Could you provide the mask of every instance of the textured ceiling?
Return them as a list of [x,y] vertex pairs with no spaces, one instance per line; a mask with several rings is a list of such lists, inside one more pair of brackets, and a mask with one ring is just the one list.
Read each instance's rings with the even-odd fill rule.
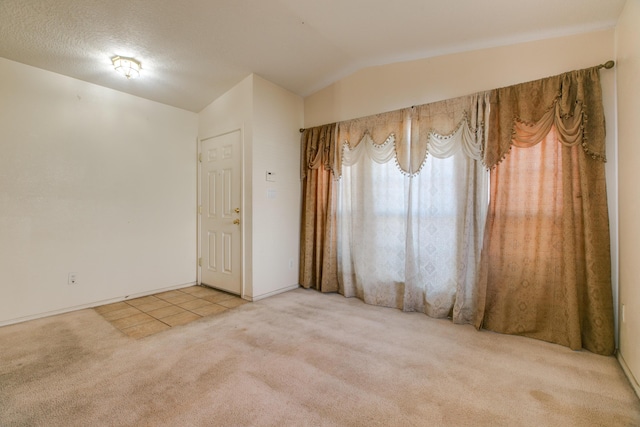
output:
[[[625,0],[357,0],[0,0],[0,57],[16,61],[195,112],[199,111],[249,74],[255,73],[301,96],[305,96],[363,67],[614,27]],[[142,62],[143,72],[139,79],[128,81],[113,71],[110,58],[117,55],[134,57]]]

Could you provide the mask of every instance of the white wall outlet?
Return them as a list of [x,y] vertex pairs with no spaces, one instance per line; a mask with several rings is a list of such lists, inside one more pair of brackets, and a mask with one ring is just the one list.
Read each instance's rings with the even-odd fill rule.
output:
[[292,258],[290,258],[289,263],[289,268],[291,271],[294,267],[294,259]]
[[68,275],[68,284],[71,285],[77,284],[77,273],[73,272],[70,272]]

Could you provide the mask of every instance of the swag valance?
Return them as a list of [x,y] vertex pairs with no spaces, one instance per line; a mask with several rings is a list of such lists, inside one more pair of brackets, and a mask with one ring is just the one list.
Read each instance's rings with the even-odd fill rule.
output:
[[[303,144],[302,175],[306,166],[317,167],[320,163],[333,172],[336,179],[340,176],[345,149],[357,152],[345,155],[350,159],[358,155],[356,147],[363,141],[379,146],[390,144],[385,150],[375,148],[369,152],[384,153],[385,162],[395,159],[401,171],[409,175],[417,174],[428,155],[445,159],[461,148],[472,159],[481,159],[488,169],[498,164],[513,146],[527,147],[540,143],[554,125],[557,130],[560,143],[569,146],[579,144],[588,156],[597,160],[606,161],[604,141],[604,116],[598,66],[538,80],[461,97],[317,127],[305,130],[302,139],[307,142]],[[333,132],[339,147],[327,147],[328,134]]]
[[513,145],[527,147],[539,143],[549,132],[552,126],[556,127],[560,142],[568,146],[580,144],[585,152],[594,159],[606,161],[605,148],[605,131],[601,89],[598,67],[569,72],[556,76],[494,90],[490,94],[491,111],[488,123],[488,133],[494,136],[485,147],[484,164],[491,168],[503,159]]
[[382,163],[395,159],[400,171],[410,176],[418,174],[422,168],[428,155],[438,158],[447,158],[462,150],[470,159],[482,160],[482,148],[484,144],[484,122],[488,118],[489,106],[488,92],[472,95],[414,107],[338,123],[337,128],[337,140],[344,148],[336,154],[336,168],[339,172],[343,165],[352,165],[366,151],[375,162]]
[[335,169],[337,165],[336,156],[337,151],[335,141],[335,136],[336,124],[331,124],[320,126],[304,130],[302,137],[301,162],[300,161],[301,171],[301,180],[307,177],[308,171],[321,169],[332,171],[333,175],[338,175]]

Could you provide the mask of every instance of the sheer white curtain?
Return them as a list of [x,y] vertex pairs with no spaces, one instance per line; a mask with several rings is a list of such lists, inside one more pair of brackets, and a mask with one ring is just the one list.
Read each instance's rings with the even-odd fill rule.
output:
[[337,219],[338,233],[338,261],[339,289],[345,296],[356,296],[371,304],[394,307],[408,311],[420,311],[434,317],[452,316],[456,323],[472,322],[474,308],[472,304],[488,198],[488,174],[482,163],[483,127],[489,104],[484,94],[479,94],[358,120],[339,124],[338,136],[345,142],[342,156]]
[[338,270],[341,292],[347,297],[356,296],[371,304],[403,308],[406,236],[410,178],[399,170],[395,162],[395,136],[390,136],[383,145],[375,145],[368,133],[354,150],[345,150],[343,160],[343,172],[339,187],[339,198],[337,211],[338,239]]

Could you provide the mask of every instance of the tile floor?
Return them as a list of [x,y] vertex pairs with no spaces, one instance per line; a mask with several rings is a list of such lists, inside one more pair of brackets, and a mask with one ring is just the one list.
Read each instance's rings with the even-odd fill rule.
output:
[[191,287],[175,290],[101,306],[94,308],[97,312],[118,329],[130,337],[137,339],[145,337],[179,325],[183,325],[203,317],[217,314],[239,306],[247,302],[237,296],[202,286],[191,286]]

